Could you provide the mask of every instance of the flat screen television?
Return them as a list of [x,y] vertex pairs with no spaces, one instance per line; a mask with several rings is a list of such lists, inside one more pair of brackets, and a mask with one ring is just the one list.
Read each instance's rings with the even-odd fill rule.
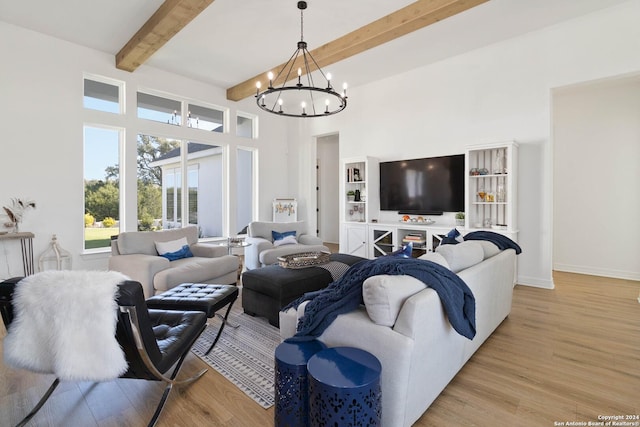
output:
[[465,176],[464,171],[465,163],[464,154],[446,156],[386,162],[380,162],[380,209],[387,211],[397,211],[403,214],[439,215],[445,212],[464,211]]

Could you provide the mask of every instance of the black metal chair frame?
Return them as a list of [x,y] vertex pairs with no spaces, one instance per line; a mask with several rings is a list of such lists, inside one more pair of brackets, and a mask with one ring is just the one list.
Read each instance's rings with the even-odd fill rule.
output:
[[[180,387],[189,385],[203,376],[207,369],[203,369],[193,376],[183,380],[175,380],[182,365],[191,348],[197,339],[207,327],[205,313],[190,313],[200,316],[198,323],[202,323],[200,330],[191,339],[186,342],[175,360],[163,360],[164,364],[168,365],[164,373],[159,370],[149,353],[147,346],[152,345],[155,341],[155,336],[149,336],[149,321],[151,317],[156,316],[161,317],[165,312],[184,313],[176,310],[146,310],[141,284],[134,281],[126,281],[120,285],[120,290],[118,298],[119,314],[117,337],[119,342],[123,347],[129,366],[128,372],[120,377],[125,378],[137,378],[164,382],[166,386],[154,413],[147,426],[151,427],[156,424],[170,393],[174,386]],[[13,278],[0,283],[0,312],[7,330],[14,317],[12,302],[13,290],[20,278]],[[60,383],[60,379],[56,378],[40,400],[26,417],[16,427],[25,426],[40,410]],[[121,299],[128,299],[136,304],[121,305]],[[129,295],[122,297],[125,289],[129,291]],[[136,350],[127,352],[127,347]],[[173,371],[167,375],[173,365]]]

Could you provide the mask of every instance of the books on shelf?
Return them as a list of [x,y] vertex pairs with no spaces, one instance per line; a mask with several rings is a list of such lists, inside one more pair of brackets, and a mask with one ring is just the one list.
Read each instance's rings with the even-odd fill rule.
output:
[[407,243],[411,242],[415,245],[423,245],[426,243],[426,239],[424,234],[420,233],[409,233],[404,236],[402,241],[404,242],[402,243]]

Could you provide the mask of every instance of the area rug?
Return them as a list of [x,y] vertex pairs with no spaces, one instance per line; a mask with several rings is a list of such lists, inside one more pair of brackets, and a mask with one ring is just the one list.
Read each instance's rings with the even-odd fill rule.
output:
[[[209,355],[204,355],[215,337],[222,321],[217,317],[209,319],[209,325],[191,350],[200,358],[234,384],[241,390],[264,408],[270,408],[274,403],[274,355],[275,349],[280,342],[279,330],[269,324],[265,318],[254,317],[244,314],[239,306],[239,301],[236,302],[229,317],[229,321],[216,345]],[[239,324],[237,328],[230,326]]]

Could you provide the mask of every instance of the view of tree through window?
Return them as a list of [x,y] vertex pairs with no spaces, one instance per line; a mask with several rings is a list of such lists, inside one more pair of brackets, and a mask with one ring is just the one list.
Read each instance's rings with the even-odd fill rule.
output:
[[119,156],[119,150],[120,130],[94,127],[85,127],[84,132],[84,194],[85,208],[84,221],[85,249],[92,249],[110,247],[110,236],[119,234],[120,184],[120,177],[118,160]]
[[[180,169],[173,170],[164,177],[161,165],[165,160],[179,154],[181,141],[147,135],[138,135],[137,142],[138,213],[138,230],[156,230],[164,228],[170,228],[181,227],[180,202],[181,193],[175,189],[176,183],[179,187],[181,180]],[[165,212],[163,216],[163,178],[166,183],[171,181],[170,192],[165,194]],[[163,223],[163,218],[169,218]]]

